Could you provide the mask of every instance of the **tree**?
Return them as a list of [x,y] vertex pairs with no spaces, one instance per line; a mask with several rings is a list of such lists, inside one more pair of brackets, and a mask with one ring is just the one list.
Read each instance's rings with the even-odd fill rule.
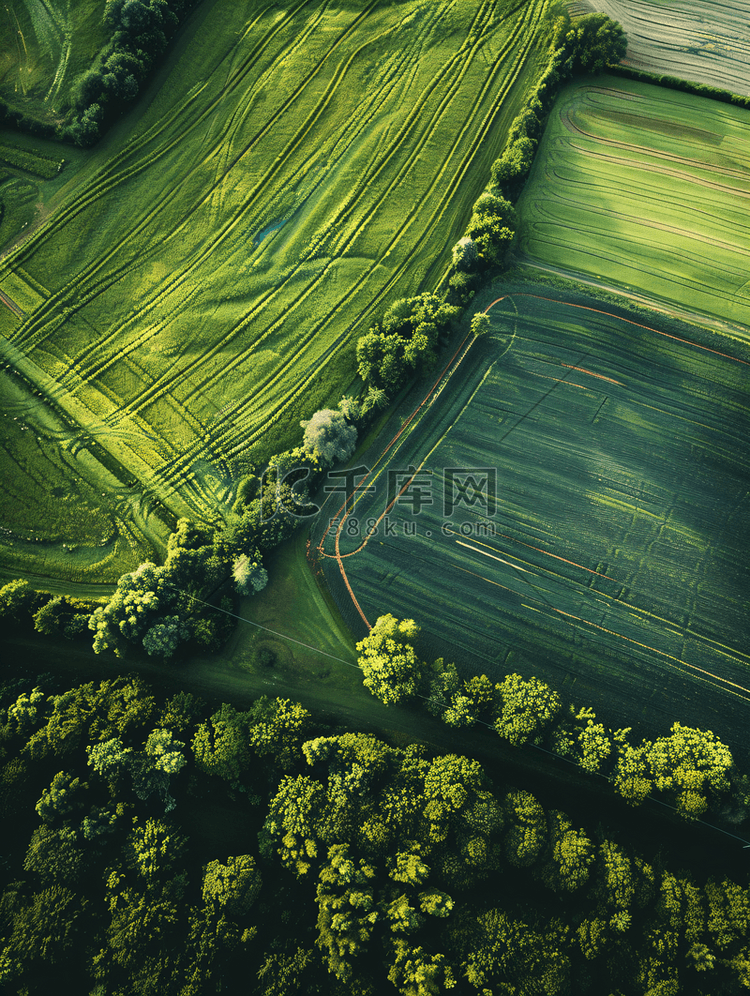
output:
[[349,980],[353,973],[352,961],[366,950],[380,914],[376,908],[373,886],[376,873],[373,867],[361,859],[357,861],[350,855],[348,844],[338,844],[329,848],[326,861],[319,874],[320,881],[316,894],[319,912],[317,921],[318,933],[316,944],[323,951],[328,970],[343,982]]
[[9,727],[16,733],[26,737],[41,718],[42,703],[46,702],[46,697],[38,685],[29,693],[22,693],[8,708],[7,714]]
[[412,644],[420,629],[413,620],[398,621],[394,616],[388,614],[379,618],[368,636],[356,645],[359,654],[358,663],[364,674],[363,683],[373,694],[386,704],[395,703],[411,697],[416,694],[421,682],[424,665],[417,657]]
[[111,780],[125,767],[129,757],[132,752],[132,748],[125,748],[119,738],[111,738],[110,740],[91,746],[87,746],[88,765],[94,768],[96,772],[106,779]]
[[479,259],[489,263],[502,264],[505,259],[517,225],[515,212],[510,202],[487,192],[480,197],[476,204],[466,233],[475,243]]
[[303,447],[305,454],[326,468],[338,462],[346,462],[352,455],[356,447],[357,435],[357,428],[348,422],[343,412],[330,409],[324,409],[316,412],[310,420],[299,423],[304,430]]
[[452,989],[456,984],[451,965],[443,954],[430,954],[421,947],[414,947],[406,940],[399,938],[393,942],[394,959],[388,974],[389,979],[403,996],[436,996],[447,989]]
[[473,335],[478,338],[486,334],[489,330],[491,326],[491,321],[489,315],[484,312],[477,312],[472,318],[470,327]]
[[254,703],[247,714],[249,725],[248,730],[249,742],[258,755],[265,756],[272,755],[281,769],[288,769],[301,759],[301,744],[308,734],[311,722],[311,714],[298,703],[287,699],[273,699],[263,696]]
[[260,985],[257,991],[257,996],[290,996],[304,988],[306,990],[304,975],[305,971],[314,961],[314,950],[299,947],[290,955],[278,953],[266,954],[257,975]]
[[477,257],[477,248],[473,239],[468,236],[464,236],[453,246],[452,255],[453,266],[458,270],[467,271],[472,269]]
[[159,656],[165,659],[171,657],[179,644],[191,636],[191,627],[177,615],[162,617],[159,622],[150,627],[143,637],[143,647],[150,656]]
[[72,887],[80,878],[83,872],[86,858],[84,850],[78,845],[75,831],[68,827],[54,828],[46,823],[33,831],[24,861],[24,870],[36,873],[45,885],[55,882]]
[[562,706],[559,695],[547,685],[536,678],[525,679],[517,674],[510,674],[496,688],[499,698],[500,713],[494,727],[497,733],[516,747],[529,742],[540,743],[544,729],[556,718]]
[[207,774],[215,775],[227,781],[234,790],[240,789],[240,782],[249,764],[247,720],[246,714],[237,712],[234,708],[225,703],[208,721],[200,724],[197,729],[192,742],[192,748],[197,768]]
[[573,891],[584,885],[588,879],[591,866],[595,859],[593,845],[583,830],[575,831],[566,815],[558,811],[550,811],[548,820],[550,833],[549,838],[550,852],[547,860],[540,869],[539,876],[547,886],[556,891]]
[[616,64],[625,56],[627,45],[625,34],[620,24],[611,20],[606,14],[597,12],[583,16],[577,20],[573,28],[569,31],[566,41],[568,46],[573,48],[576,54],[575,68],[592,73],[602,72],[608,66]]
[[238,594],[248,597],[264,589],[268,581],[268,575],[263,565],[261,556],[257,548],[250,555],[242,554],[236,558],[233,564],[232,573]]
[[281,845],[276,849],[283,864],[299,877],[306,875],[312,866],[312,860],[317,857],[319,833],[318,826],[324,812],[326,795],[324,788],[318,781],[305,776],[294,778],[287,776],[280,783],[277,793],[271,801],[262,833],[266,849],[270,850],[275,843]]
[[638,806],[648,795],[652,788],[647,753],[644,747],[635,748],[625,742],[619,746],[619,753],[614,782],[616,791],[623,796],[629,805]]
[[705,732],[675,723],[668,738],[659,738],[651,743],[644,743],[644,750],[657,790],[675,793],[677,809],[687,818],[694,818],[705,812],[709,805],[707,796],[709,792],[717,796],[730,790],[729,773],[733,766],[732,752],[711,732]]
[[561,996],[569,991],[570,964],[564,949],[565,945],[561,929],[554,924],[546,925],[542,934],[525,922],[516,920],[503,910],[491,909],[469,923],[462,939],[465,955],[462,963],[463,973],[471,985],[481,994],[498,992],[526,996],[542,992],[546,996]]
[[207,865],[204,872],[202,891],[204,903],[215,908],[225,910],[227,915],[235,919],[246,915],[260,893],[261,887],[261,876],[254,859],[250,854],[228,858],[225,865],[215,859]]
[[0,588],[0,618],[6,623],[18,625],[27,621],[39,606],[44,596],[31,587],[26,579],[17,579],[9,582]]
[[149,817],[143,825],[134,817],[132,830],[126,841],[125,854],[127,864],[149,882],[156,878],[163,879],[167,877],[173,868],[181,862],[186,848],[185,838],[178,832],[173,830],[162,820]]
[[81,783],[80,779],[65,772],[59,772],[53,777],[50,787],[44,791],[35,808],[43,822],[52,823],[58,820],[65,820],[83,806],[81,795],[89,787],[85,782]]
[[543,808],[532,794],[524,791],[515,791],[506,795],[504,802],[504,812],[509,825],[505,838],[505,850],[508,861],[516,867],[529,867],[537,861],[547,840],[547,825]]
[[579,733],[580,755],[578,763],[586,770],[592,773],[597,772],[603,763],[611,753],[612,745],[609,735],[603,724],[595,724],[592,718],[589,718],[585,728]]
[[118,657],[122,655],[123,641],[139,642],[151,627],[159,621],[159,616],[172,607],[176,599],[176,591],[165,583],[167,568],[159,567],[147,561],[138,567],[136,571],[122,575],[118,581],[116,590],[107,605],[96,609],[89,621],[89,628],[95,632],[93,648],[96,654],[111,648]]

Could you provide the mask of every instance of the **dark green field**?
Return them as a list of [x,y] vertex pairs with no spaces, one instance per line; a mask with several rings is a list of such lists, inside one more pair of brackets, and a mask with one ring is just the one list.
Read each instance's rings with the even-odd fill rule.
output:
[[[742,346],[690,329],[630,321],[601,310],[595,301],[579,306],[518,293],[492,306],[492,336],[474,342],[434,403],[429,402],[391,449],[379,455],[388,436],[360,461],[378,468],[366,482],[377,490],[360,498],[339,533],[341,563],[354,595],[370,625],[383,612],[416,619],[430,636],[430,650],[453,655],[468,670],[483,670],[495,678],[514,670],[547,679],[580,704],[614,704],[615,698],[632,699],[620,713],[632,717],[662,709],[685,720],[688,700],[721,688],[720,702],[750,701],[747,647],[750,527],[747,383],[750,355]],[[463,503],[446,515],[443,470],[450,467],[497,470],[496,509]],[[387,470],[410,468],[432,476],[414,480],[365,544],[364,531],[386,511]],[[325,540],[323,565],[348,619],[364,627],[340,578],[332,529]],[[415,515],[407,501],[417,484],[431,500]],[[711,726],[711,710],[702,702],[702,725]],[[340,503],[328,502],[324,517],[334,515]]]

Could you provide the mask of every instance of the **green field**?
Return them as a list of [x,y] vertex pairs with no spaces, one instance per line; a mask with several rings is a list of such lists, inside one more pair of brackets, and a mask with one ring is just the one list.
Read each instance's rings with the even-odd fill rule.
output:
[[718,319],[750,326],[750,227],[746,208],[750,197],[750,121],[747,111],[704,98],[603,75],[592,84],[571,85],[562,92],[551,114],[531,175],[519,204],[522,248],[534,261],[571,270]]
[[68,105],[71,88],[78,76],[90,68],[108,33],[102,22],[105,0],[29,0],[9,0],[0,6],[0,97],[13,107],[44,121],[57,122]]
[[[487,672],[494,679],[515,670],[547,680],[579,705],[611,707],[614,718],[700,717],[702,728],[718,729],[735,703],[743,708],[750,697],[748,617],[750,519],[747,390],[750,348],[678,325],[627,320],[582,297],[577,304],[548,299],[531,289],[501,299],[491,310],[492,332],[459,355],[443,388],[427,392],[425,406],[389,448],[389,433],[357,462],[375,469],[362,483],[375,486],[374,494],[361,494],[339,531],[340,568],[336,561],[335,528],[323,537],[322,567],[346,619],[359,632],[366,632],[351,595],[370,624],[383,612],[418,620],[428,637],[422,653],[453,655],[463,670]],[[477,500],[446,511],[443,468],[496,469],[496,510]],[[386,515],[388,470],[409,470],[395,485],[420,473]],[[317,527],[316,544],[341,504],[340,497],[325,506]],[[409,502],[419,487],[425,502],[417,514]]]
[[[195,11],[161,76],[130,117],[117,126],[52,201],[49,221],[0,265],[0,288],[26,312],[20,320],[4,310],[0,356],[50,402],[48,416],[67,421],[69,430],[104,470],[101,491],[116,530],[131,529],[144,557],[166,529],[148,513],[208,520],[229,499],[245,463],[300,441],[299,420],[338,398],[352,380],[354,344],[393,299],[436,286],[449,266],[451,245],[461,236],[511,121],[546,58],[545,0],[518,5],[484,2],[332,4],[306,1],[282,10],[268,2],[248,7],[216,0]],[[43,539],[52,495],[21,485],[21,502],[32,503]],[[24,511],[15,492],[5,498],[2,520],[12,532]],[[40,479],[46,477],[48,454],[42,451],[23,460]],[[28,407],[29,427],[44,441],[44,426]],[[0,455],[0,476],[19,459]],[[75,556],[60,561],[59,570],[73,572]]]
[[[628,39],[628,48],[624,63],[640,70],[676,77],[729,90],[734,93],[750,95],[750,35],[748,31],[748,6],[743,0],[715,0],[710,4],[697,4],[692,0],[595,0],[593,6],[621,24]],[[590,5],[585,1],[576,5],[589,11]]]

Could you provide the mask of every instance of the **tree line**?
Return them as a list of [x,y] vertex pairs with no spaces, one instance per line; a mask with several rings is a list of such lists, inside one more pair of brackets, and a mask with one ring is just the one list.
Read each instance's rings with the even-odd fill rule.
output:
[[604,725],[590,708],[564,704],[558,692],[538,678],[509,674],[495,684],[485,674],[462,680],[455,664],[440,658],[430,665],[420,659],[414,646],[421,630],[414,620],[400,620],[389,614],[380,616],[365,639],[356,644],[365,687],[386,705],[420,698],[428,711],[456,729],[479,723],[489,727],[513,746],[538,745],[574,762],[587,773],[605,775],[618,795],[635,807],[654,794],[669,802],[685,819],[695,819],[711,809],[715,811],[729,801],[742,813],[750,801],[750,780],[736,769],[730,749],[712,733],[674,723],[668,735],[631,744],[632,728],[613,730]]
[[[6,992],[32,996],[49,991],[63,976],[70,990],[108,996],[181,996],[238,991],[274,996],[295,994],[435,996],[449,990],[457,996],[616,993],[626,996],[665,996],[685,992],[734,993],[750,984],[750,896],[746,882],[673,869],[664,855],[639,855],[615,832],[583,827],[521,788],[494,784],[477,760],[453,754],[431,754],[422,745],[394,746],[376,737],[323,726],[296,702],[263,697],[244,710],[212,706],[184,691],[163,699],[137,678],[119,677],[51,692],[11,680],[0,686],[0,805],[5,827],[0,882],[0,982]],[[229,816],[241,827],[241,854],[192,839],[197,814],[211,823],[211,842]]]
[[350,459],[360,431],[386,401],[384,391],[372,386],[358,398],[343,396],[336,409],[322,409],[300,424],[303,432],[301,445],[272,456],[260,476],[251,467],[238,483],[233,507],[224,509],[224,523],[214,528],[181,518],[169,537],[163,565],[146,562],[119,578],[113,595],[97,599],[76,597],[37,590],[25,579],[16,579],[0,587],[0,620],[7,627],[73,639],[93,630],[93,649],[97,653],[109,650],[122,657],[129,645],[143,648],[149,655],[170,660],[179,648],[215,651],[225,642],[234,625],[231,615],[238,607],[238,599],[262,591],[269,579],[262,558],[315,512],[309,496],[326,470],[335,463]]

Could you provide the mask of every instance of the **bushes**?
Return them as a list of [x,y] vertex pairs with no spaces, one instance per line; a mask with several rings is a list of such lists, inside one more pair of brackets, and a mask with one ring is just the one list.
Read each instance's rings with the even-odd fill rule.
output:
[[111,38],[93,66],[79,78],[73,88],[72,99],[75,115],[61,132],[61,137],[81,146],[92,145],[110,121],[137,97],[154,63],[165,50],[188,5],[181,0],[108,0],[103,17],[104,23],[111,29]]
[[379,325],[372,328],[357,344],[358,373],[366,383],[380,389],[397,390],[409,376],[416,375],[429,368],[434,363],[439,336],[459,312],[458,308],[444,303],[434,294],[424,293],[416,297],[398,300],[391,305]]

